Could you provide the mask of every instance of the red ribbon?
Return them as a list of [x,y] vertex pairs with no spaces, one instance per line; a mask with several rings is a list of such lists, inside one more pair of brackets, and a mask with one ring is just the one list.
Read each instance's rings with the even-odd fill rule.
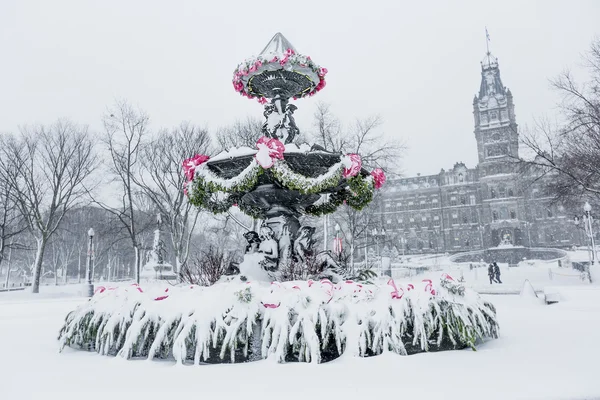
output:
[[265,308],[269,308],[274,309],[280,307],[280,304],[282,303],[277,304],[269,303],[262,303],[264,307]]
[[391,279],[386,283],[389,285],[393,287],[394,291],[391,292],[391,295],[392,299],[400,299],[402,298],[404,294],[404,291],[401,287],[400,289],[402,292],[402,294],[400,294],[398,289],[393,279]]
[[443,276],[443,278],[453,281],[455,280],[451,277],[451,276],[446,273],[444,273]]

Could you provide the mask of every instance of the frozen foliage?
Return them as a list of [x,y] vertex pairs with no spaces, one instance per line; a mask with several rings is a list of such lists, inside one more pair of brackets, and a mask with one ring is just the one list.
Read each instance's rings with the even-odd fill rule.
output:
[[[368,357],[388,351],[403,355],[426,351],[472,348],[483,339],[498,337],[498,329],[495,308],[480,298],[478,294],[463,287],[446,274],[435,287],[429,279],[417,284],[400,285],[392,280],[371,284],[346,281],[335,285],[328,280],[261,283],[252,281],[224,280],[210,287],[193,286],[143,290],[139,286],[99,289],[92,299],[69,314],[59,336],[61,350],[66,346],[95,351],[104,355],[116,355],[126,358],[173,358],[180,363],[189,362],[198,363],[237,362],[266,358],[279,362],[298,361],[321,363],[343,356]],[[261,346],[253,346],[258,338]]]

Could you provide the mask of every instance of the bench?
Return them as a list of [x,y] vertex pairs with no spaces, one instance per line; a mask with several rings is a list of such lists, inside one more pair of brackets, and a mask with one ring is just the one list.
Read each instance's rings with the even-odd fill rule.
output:
[[546,304],[551,304],[558,303],[560,300],[560,296],[559,292],[555,289],[549,288],[544,288],[544,295]]

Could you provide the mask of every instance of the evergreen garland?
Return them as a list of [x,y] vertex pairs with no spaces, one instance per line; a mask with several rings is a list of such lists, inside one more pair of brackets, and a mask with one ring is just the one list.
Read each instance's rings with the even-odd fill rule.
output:
[[[317,216],[333,213],[339,206],[345,202],[356,210],[361,210],[372,201],[374,190],[374,182],[371,176],[364,177],[360,174],[350,178],[343,178],[344,165],[341,161],[331,166],[327,172],[315,178],[306,177],[292,170],[285,160],[277,160],[270,170],[274,179],[284,187],[305,194],[316,194],[337,188],[346,179],[347,186],[331,194],[328,201],[324,203],[307,207],[306,211],[308,215]],[[204,164],[196,170],[196,175],[188,192],[189,201],[193,204],[216,214],[225,212],[237,203],[242,212],[254,218],[262,218],[264,213],[260,208],[244,204],[241,200],[242,195],[251,191],[256,187],[260,176],[267,171],[254,160],[236,177],[229,179],[219,178]],[[227,195],[218,200],[216,196],[219,192]]]

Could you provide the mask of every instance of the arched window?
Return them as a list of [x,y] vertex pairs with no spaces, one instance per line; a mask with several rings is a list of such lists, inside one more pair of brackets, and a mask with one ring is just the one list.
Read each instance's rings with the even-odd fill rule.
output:
[[517,215],[515,211],[514,210],[510,210],[510,219],[516,219],[517,217]]
[[459,182],[463,182],[464,178],[462,173],[459,173],[458,177],[459,181]]
[[514,192],[512,188],[509,188],[508,191],[508,195],[509,197],[513,197],[514,196]]
[[490,196],[492,199],[496,198],[496,192],[494,188],[490,188]]
[[500,186],[498,190],[498,194],[500,198],[502,198],[506,197],[506,188],[504,186]]
[[496,211],[492,211],[492,217],[493,221],[497,221],[498,219],[498,212]]

